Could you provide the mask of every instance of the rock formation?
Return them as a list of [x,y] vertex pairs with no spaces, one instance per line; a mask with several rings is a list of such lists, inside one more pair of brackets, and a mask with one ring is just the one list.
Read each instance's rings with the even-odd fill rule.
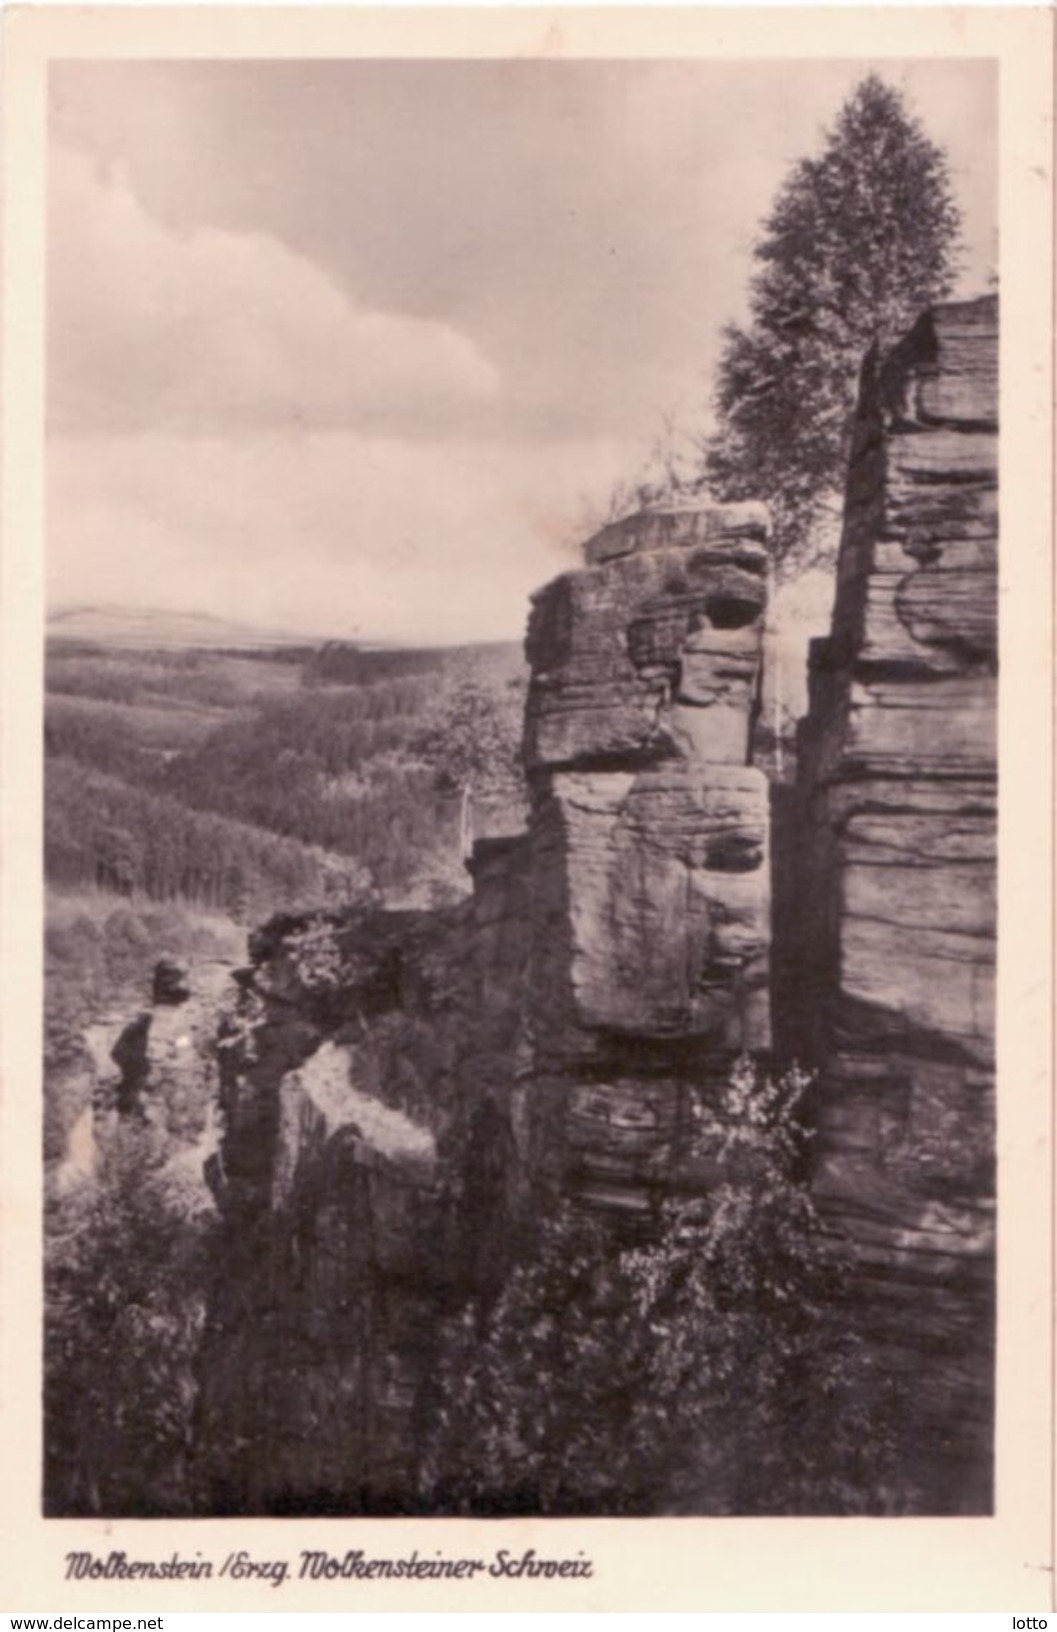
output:
[[221,959],[200,959],[188,968],[167,957],[157,959],[150,978],[150,1004],[129,1021],[126,1011],[97,1015],[82,1033],[82,1043],[63,1086],[74,1108],[68,1126],[53,1143],[51,1175],[61,1194],[94,1178],[114,1131],[130,1120],[150,1135],[160,1155],[186,1180],[188,1188],[208,1200],[203,1183],[203,1163],[216,1148],[217,1077],[213,1047],[219,1014],[231,982],[232,964]]
[[587,567],[558,578],[534,598],[526,646],[531,672],[525,727],[525,763],[531,791],[530,831],[519,864],[526,877],[512,910],[528,910],[525,1022],[531,1041],[529,1113],[546,1119],[549,1159],[565,1169],[558,1181],[602,1202],[642,1209],[671,1183],[687,1118],[687,1092],[715,1078],[738,1053],[769,1048],[769,872],[766,779],[750,763],[767,575],[766,518],[758,505],[647,513],[608,527],[586,546]]
[[498,1289],[522,1228],[556,1193],[604,1213],[618,1230],[647,1228],[665,1197],[716,1181],[688,1137],[696,1109],[743,1051],[809,1063],[819,1071],[815,1193],[855,1252],[851,1299],[894,1375],[913,1379],[919,1511],[988,1510],[992,1243],[996,512],[995,304],[988,300],[929,312],[898,348],[866,365],[848,492],[833,634],[815,647],[797,785],[774,802],[780,868],[772,956],[771,797],[752,755],[767,577],[766,516],[753,504],[648,512],[606,528],[586,546],[586,562],[536,594],[526,643],[531,672],[523,746],[531,809],[526,833],[476,844],[471,900],[436,913],[334,913],[276,919],[257,936],[219,1052],[224,1133],[210,1171],[226,1241],[202,1358],[198,1445],[213,1512],[412,1511],[415,1435],[428,1408],[435,1329],[448,1308]]
[[782,954],[801,974],[784,1018],[785,1043],[820,1067],[815,1193],[854,1243],[862,1282],[856,1293],[898,1368],[914,1374],[922,1481],[937,1509],[988,1510],[994,1250],[994,1016],[996,847],[997,553],[997,301],[986,299],[934,309],[885,359],[869,358],[865,367],[847,493],[832,635],[813,647],[810,709],[803,727],[791,922],[777,925]]
[[237,974],[241,994],[218,1043],[224,1136],[209,1179],[225,1226],[223,1259],[201,1355],[198,1415],[199,1474],[210,1512],[276,1513],[407,1511],[413,1496],[416,1416],[453,1265],[444,1226],[454,1203],[437,1152],[456,1143],[452,1021],[469,1011],[460,983],[459,934],[467,913],[332,914],[278,919],[250,939],[251,965]]
[[153,1129],[162,1147],[176,1159],[181,1152],[192,1151],[194,1159],[183,1164],[190,1173],[216,1145],[216,1076],[212,1045],[216,1030],[218,1011],[230,985],[232,965],[224,960],[200,961],[188,968],[165,956],[156,961],[151,978],[151,1005],[120,1030],[109,1052],[111,1071],[101,1070],[97,1077],[96,1104],[101,1113],[136,1118]]
[[224,1137],[211,1177],[230,1238],[203,1356],[199,1438],[211,1506],[221,1511],[406,1510],[411,1490],[416,1417],[428,1398],[432,1334],[449,1304],[498,1288],[524,1222],[556,1192],[635,1215],[647,1212],[680,1179],[692,1093],[706,1090],[737,1054],[769,1046],[767,796],[764,776],[748,764],[766,580],[765,522],[757,506],[737,506],[632,518],[589,543],[587,568],[561,577],[536,597],[527,644],[533,671],[524,741],[532,811],[528,833],[475,846],[473,899],[444,913],[333,914],[278,920],[253,939],[239,1006],[220,1048]]

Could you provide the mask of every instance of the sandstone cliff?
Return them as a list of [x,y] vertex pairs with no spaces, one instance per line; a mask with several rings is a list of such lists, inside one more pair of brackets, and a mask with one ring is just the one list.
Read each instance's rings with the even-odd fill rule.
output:
[[522,1229],[556,1194],[641,1217],[686,1181],[692,1104],[741,1052],[769,1046],[767,784],[749,762],[766,578],[765,522],[756,506],[634,517],[588,544],[586,569],[561,577],[536,597],[527,644],[532,673],[524,743],[531,807],[528,833],[475,846],[473,900],[445,913],[328,914],[278,920],[253,939],[237,1012],[220,1047],[224,1136],[210,1175],[229,1240],[202,1357],[198,1442],[211,1507],[229,1511],[386,1511],[412,1506],[416,1423],[427,1408],[436,1326],[447,1308],[498,1289]]
[[810,710],[802,732],[791,921],[778,925],[782,956],[799,972],[788,993],[784,1041],[821,1068],[815,1182],[818,1197],[853,1240],[863,1279],[857,1294],[899,1366],[918,1375],[920,1457],[936,1504],[986,1509],[989,1499],[994,1248],[994,1043],[997,631],[997,301],[986,299],[930,311],[889,355],[866,363],[848,485],[832,635],[813,648]]
[[224,1229],[222,1258],[199,1362],[198,1476],[209,1512],[386,1511],[406,1507],[413,1492],[414,1420],[450,1264],[443,1233],[445,1190],[437,1152],[453,1142],[458,1117],[445,1015],[466,1011],[450,984],[459,982],[460,913],[446,915],[344,913],[280,918],[250,939],[251,964],[237,974],[240,996],[218,1042],[223,1136],[209,1175]]
[[526,714],[525,757],[533,814],[520,861],[529,928],[525,1012],[532,1044],[529,1110],[548,1127],[543,1143],[563,1185],[600,1203],[641,1210],[678,1180],[693,1092],[717,1077],[739,1053],[769,1047],[769,867],[766,781],[750,763],[767,580],[766,517],[757,505],[740,505],[643,514],[608,527],[585,547],[587,567],[557,579],[534,598],[526,646],[531,672]]
[[743,1051],[818,1069],[814,1193],[855,1254],[847,1304],[913,1398],[909,1482],[920,1512],[986,1511],[990,1501],[995,766],[996,304],[984,301],[929,312],[892,354],[866,363],[850,477],[832,635],[815,647],[796,789],[771,789],[752,760],[767,582],[766,517],[752,504],[648,512],[608,527],[586,546],[586,561],[534,597],[526,647],[531,670],[523,749],[530,808],[527,832],[474,847],[472,899],[440,913],[329,913],[277,919],[253,939],[238,1003],[219,1046],[223,1135],[209,1171],[226,1239],[200,1365],[199,1466],[213,1512],[412,1511],[415,1446],[429,1413],[438,1323],[471,1295],[486,1302],[501,1284],[523,1227],[561,1195],[622,1231],[650,1230],[664,1200],[722,1179],[693,1146],[694,1117]]

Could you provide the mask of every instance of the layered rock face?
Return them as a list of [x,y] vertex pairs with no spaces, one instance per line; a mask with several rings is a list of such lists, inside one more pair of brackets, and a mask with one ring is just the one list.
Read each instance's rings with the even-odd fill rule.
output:
[[212,1512],[413,1511],[419,1424],[428,1411],[437,1326],[448,1309],[498,1290],[524,1227],[558,1194],[639,1219],[681,1183],[702,1181],[688,1169],[691,1104],[740,1052],[769,1046],[767,788],[762,774],[748,764],[766,580],[764,519],[754,506],[634,518],[590,543],[586,569],[565,575],[536,597],[527,644],[533,672],[524,740],[532,810],[527,834],[476,844],[473,899],[444,913],[327,914],[276,920],[251,941],[252,964],[238,976],[242,994],[219,1046],[223,1137],[208,1176],[228,1228],[200,1369],[199,1473]]
[[468,1005],[458,983],[468,964],[461,933],[468,915],[458,914],[321,914],[277,919],[250,940],[251,964],[237,975],[241,993],[218,1045],[224,1135],[208,1176],[224,1225],[224,1246],[202,1351],[196,1433],[198,1477],[209,1512],[274,1513],[407,1511],[413,1503],[417,1413],[450,1287],[472,1288],[473,1254],[459,1255],[450,1230],[462,1199],[450,1186],[467,1139],[465,1110],[453,1088],[453,1039]]
[[757,505],[646,513],[608,527],[586,546],[587,567],[555,580],[534,598],[526,647],[531,669],[525,728],[525,762],[531,790],[531,827],[520,864],[526,882],[507,910],[527,913],[525,1011],[536,1090],[529,1109],[546,1119],[545,1147],[562,1186],[596,1202],[642,1210],[677,1178],[689,1093],[718,1076],[738,1053],[770,1047],[768,806],[766,780],[750,763],[767,579],[766,516]]
[[532,673],[526,724],[525,757],[528,774],[577,767],[639,767],[672,757],[744,766],[748,760],[750,721],[756,693],[767,573],[766,516],[760,505],[743,504],[692,510],[647,512],[609,526],[584,546],[588,569],[562,575],[534,596],[525,649]]
[[[815,647],[796,787],[772,790],[753,763],[767,579],[766,516],[752,504],[650,512],[609,526],[587,545],[585,564],[539,591],[526,638],[531,674],[523,744],[530,810],[527,832],[474,846],[472,898],[440,913],[339,913],[277,919],[257,936],[219,1052],[223,1135],[209,1168],[226,1240],[202,1356],[197,1446],[211,1512],[413,1512],[416,1450],[428,1417],[438,1323],[471,1295],[486,1302],[502,1283],[523,1228],[559,1195],[604,1213],[618,1231],[648,1229],[662,1200],[721,1178],[695,1150],[694,1115],[742,1051],[818,1069],[815,1194],[854,1252],[848,1307],[911,1398],[909,1459],[917,1512],[989,1510],[992,1347],[997,423],[995,302],[937,308],[887,357],[866,366],[848,492],[833,634]],[[781,857],[772,914],[771,850]],[[161,1004],[183,1001],[169,979]]]
[[914,1376],[922,1483],[933,1510],[987,1511],[989,1503],[994,1242],[994,1043],[997,630],[997,302],[989,299],[934,309],[886,358],[865,365],[849,480],[832,635],[813,649],[810,710],[802,731],[792,914],[777,930],[784,962],[800,972],[781,1028],[784,1044],[821,1066],[815,1193],[853,1241],[863,1282],[856,1295],[898,1368]]

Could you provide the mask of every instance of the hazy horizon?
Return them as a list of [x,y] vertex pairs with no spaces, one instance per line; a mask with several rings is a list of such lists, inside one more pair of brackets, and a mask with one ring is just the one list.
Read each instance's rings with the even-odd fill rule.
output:
[[[171,626],[179,624],[210,626],[252,638],[252,644],[283,646],[322,644],[337,641],[365,649],[417,649],[523,645],[522,636],[487,636],[463,640],[441,631],[435,639],[419,641],[365,637],[348,637],[317,629],[291,629],[246,619],[226,617],[208,609],[185,606],[154,606],[145,603],[49,602],[45,620],[46,637],[78,643],[123,646],[125,633],[115,628],[103,633],[79,632],[71,634],[57,625],[83,619],[132,623],[139,619],[158,623],[158,645],[210,645],[214,642],[188,638],[187,630],[178,638]],[[222,645],[234,644],[226,637],[214,643]],[[130,639],[129,645],[145,644]]]
[[313,637],[423,645],[521,638],[530,592],[576,560],[582,518],[642,467],[665,414],[702,426],[724,324],[743,317],[753,239],[790,165],[816,149],[853,85],[874,67],[902,89],[931,137],[947,149],[966,228],[959,296],[983,292],[995,263],[996,73],[987,60],[914,62],[205,61],[60,63],[51,67],[49,140],[48,607],[75,604],[209,615]]

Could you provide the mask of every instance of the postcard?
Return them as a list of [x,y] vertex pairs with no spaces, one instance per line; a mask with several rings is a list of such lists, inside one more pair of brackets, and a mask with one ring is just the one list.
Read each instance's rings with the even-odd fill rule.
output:
[[1053,17],[1042,9],[263,9],[16,8],[5,15],[3,1119],[4,1602],[13,1611],[138,1615],[181,1610],[1013,1610],[1052,1608]]

